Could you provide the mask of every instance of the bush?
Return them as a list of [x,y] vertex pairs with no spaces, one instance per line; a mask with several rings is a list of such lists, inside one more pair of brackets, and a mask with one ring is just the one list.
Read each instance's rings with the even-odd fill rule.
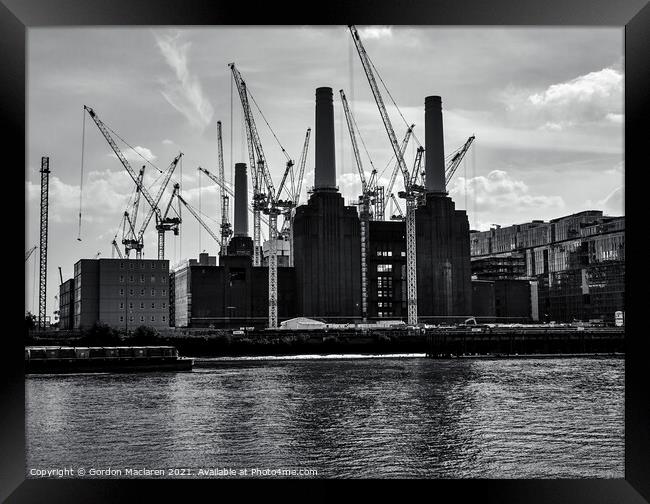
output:
[[147,326],[142,325],[138,327],[134,330],[132,335],[129,339],[129,343],[133,345],[145,345],[160,344],[160,335],[158,331],[154,328]]
[[118,346],[123,343],[119,335],[119,334],[106,324],[95,322],[91,328],[83,332],[82,336],[79,342],[81,345],[92,346]]

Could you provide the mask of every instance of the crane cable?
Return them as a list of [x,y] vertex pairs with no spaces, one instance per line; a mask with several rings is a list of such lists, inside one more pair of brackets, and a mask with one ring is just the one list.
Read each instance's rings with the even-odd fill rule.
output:
[[274,137],[276,141],[280,147],[287,160],[292,161],[291,156],[287,152],[279,140],[277,136],[259,107],[248,87],[247,86],[246,90],[248,94],[251,98],[261,116]]
[[83,183],[84,163],[85,141],[85,124],[86,120],[85,107],[82,111],[83,116],[82,121],[82,135],[81,158],[80,183],[79,196],[78,232],[77,241],[82,242],[81,235],[82,211],[82,196],[83,194],[82,189]]

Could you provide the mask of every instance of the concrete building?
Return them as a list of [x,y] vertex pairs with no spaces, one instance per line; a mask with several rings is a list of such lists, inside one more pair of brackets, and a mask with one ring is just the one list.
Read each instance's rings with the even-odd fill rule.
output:
[[74,325],[74,279],[72,278],[61,284],[59,288],[59,329],[63,329],[65,330],[72,329]]
[[600,319],[612,323],[616,311],[624,311],[625,271],[625,218],[604,216],[602,211],[588,210],[546,222],[537,220],[529,223],[471,233],[472,263],[473,273],[480,279],[527,279],[530,284],[531,316],[532,320],[563,321]]
[[96,321],[119,329],[132,330],[139,326],[144,325],[156,328],[163,328],[169,326],[169,262],[165,260],[143,259],[81,259],[74,265],[74,314],[73,329],[91,327]]

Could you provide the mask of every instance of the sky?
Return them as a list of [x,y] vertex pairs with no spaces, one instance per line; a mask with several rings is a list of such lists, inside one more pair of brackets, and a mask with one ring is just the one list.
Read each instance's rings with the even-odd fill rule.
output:
[[[121,242],[121,219],[136,186],[82,106],[87,105],[121,138],[117,144],[136,171],[145,163],[145,184],[154,195],[159,185],[159,170],[165,170],[180,151],[184,154],[171,180],[181,183],[183,197],[204,216],[205,222],[218,234],[220,215],[216,185],[196,169],[200,166],[217,173],[216,122],[222,121],[226,179],[231,181],[233,163],[248,161],[241,106],[228,64],[234,61],[259,109],[252,105],[273,181],[279,184],[286,160],[280,146],[297,162],[308,126],[314,128],[315,89],[326,85],[334,90],[337,183],[346,202],[356,201],[361,185],[338,92],[344,89],[367,151],[361,146],[364,171],[376,168],[385,184],[390,177],[392,150],[348,29],[344,26],[237,27],[33,28],[28,29],[27,82],[26,251],[39,242],[40,156],[50,156],[47,311],[50,316],[57,307],[60,265],[64,280],[72,277],[74,263],[80,258],[111,257],[113,237]],[[610,215],[624,215],[623,87],[624,83],[623,34],[622,28],[358,26],[361,39],[389,93],[381,89],[396,133],[401,141],[408,124],[416,124],[405,162],[412,165],[418,141],[424,143],[424,97],[436,94],[442,96],[445,154],[454,152],[474,133],[476,140],[447,188],[458,209],[467,209],[471,229],[482,230],[540,219],[546,220],[592,208]],[[216,254],[219,246],[184,208],[180,236],[166,235],[166,256],[172,266],[203,251]],[[38,251],[25,263],[26,309],[37,313]],[[307,156],[301,202],[305,201],[314,176],[314,135]],[[144,258],[156,258],[157,249],[153,223],[145,235]],[[149,208],[143,198],[139,222]],[[172,181],[161,201],[166,202],[171,194]]]

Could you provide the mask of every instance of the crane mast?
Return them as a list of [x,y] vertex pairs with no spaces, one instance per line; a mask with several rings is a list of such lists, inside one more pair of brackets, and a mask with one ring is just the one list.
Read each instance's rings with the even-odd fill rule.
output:
[[367,257],[369,245],[368,243],[369,239],[370,201],[373,193],[370,189],[365,176],[356,138],[352,117],[344,91],[341,88],[340,94],[343,107],[352,145],[357,166],[362,186],[362,193],[359,198],[360,216],[361,267],[361,284],[362,318],[364,322],[367,320],[368,306],[368,264]]
[[417,191],[411,186],[409,172],[399,145],[374,75],[370,61],[355,26],[350,24],[349,28],[363,67],[371,88],[374,97],[400,169],[404,178],[405,190],[403,194],[407,203],[406,232],[407,252],[407,291],[408,325],[417,325],[417,278],[415,212],[417,205]]
[[219,195],[221,202],[221,222],[220,229],[221,233],[220,248],[220,255],[226,255],[227,251],[228,240],[232,234],[231,226],[228,219],[229,215],[229,197],[224,190],[225,180],[223,154],[222,137],[222,122],[218,120],[217,125],[218,162],[219,176],[220,184],[218,184],[219,190]]
[[48,200],[49,190],[49,157],[42,157],[41,162],[41,190],[40,213],[40,241],[39,250],[40,256],[39,260],[40,264],[39,273],[39,318],[38,323],[40,329],[46,329],[46,291],[47,269],[48,226],[48,220],[49,204]]
[[[393,170],[391,176],[389,183],[385,191],[385,195],[383,199],[383,209],[387,206],[390,200],[391,194],[393,193],[393,189],[399,169],[399,162],[396,162]],[[415,125],[412,125],[408,128],[400,147],[400,151],[403,157],[407,147]],[[383,211],[379,220],[384,220],[384,215]]]

